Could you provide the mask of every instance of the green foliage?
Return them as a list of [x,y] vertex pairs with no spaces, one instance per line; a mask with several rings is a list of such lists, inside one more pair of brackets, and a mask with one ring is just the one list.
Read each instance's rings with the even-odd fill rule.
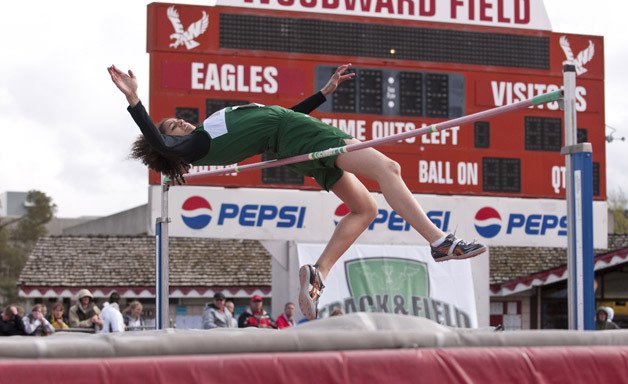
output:
[[610,211],[613,218],[614,228],[614,233],[619,234],[623,234],[628,233],[628,217],[626,209],[628,208],[628,198],[623,191],[621,187],[620,187],[614,192],[609,193],[608,198],[608,206]]
[[0,218],[0,302],[15,302],[17,298],[17,280],[25,264],[29,254],[40,237],[48,234],[45,226],[53,217],[56,210],[56,206],[50,197],[39,191],[33,190],[28,192],[26,200],[27,212],[24,216],[17,218]]

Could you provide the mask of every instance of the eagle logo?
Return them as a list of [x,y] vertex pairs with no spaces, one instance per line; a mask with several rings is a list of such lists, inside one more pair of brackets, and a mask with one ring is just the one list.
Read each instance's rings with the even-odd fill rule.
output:
[[167,15],[174,29],[175,33],[170,35],[170,39],[176,40],[168,46],[175,48],[179,47],[180,45],[184,45],[189,50],[199,46],[198,42],[194,40],[206,31],[209,21],[207,13],[203,10],[201,19],[189,25],[189,26],[186,32],[180,20],[178,12],[174,6],[170,6],[167,11]]
[[565,54],[566,59],[562,64],[573,64],[575,67],[577,76],[587,72],[587,70],[584,66],[593,58],[595,51],[595,47],[592,41],[589,39],[589,46],[577,54],[575,58],[568,41],[566,36],[562,36],[560,39],[560,45]]

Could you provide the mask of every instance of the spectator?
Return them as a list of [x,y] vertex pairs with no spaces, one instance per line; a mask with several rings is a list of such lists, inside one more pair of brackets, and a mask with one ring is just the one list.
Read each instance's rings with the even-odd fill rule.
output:
[[69,328],[67,319],[64,316],[64,307],[63,302],[59,301],[52,306],[50,318],[50,322],[56,331],[61,330],[67,329]]
[[231,312],[225,308],[225,295],[220,292],[216,292],[213,297],[213,303],[207,305],[203,314],[203,329],[210,329],[219,327],[222,328],[231,328],[233,325],[233,317]]
[[330,313],[330,317],[333,316],[337,316],[344,315],[344,312],[342,308],[338,306],[335,306]]
[[1,316],[0,321],[0,336],[4,336],[25,335],[24,326],[22,319],[22,317],[18,315],[18,311],[16,305],[11,305],[6,307]]
[[[613,322],[614,316],[614,309],[611,307],[605,307],[608,315],[607,320],[607,321],[612,322]],[[619,325],[618,326],[619,328]]]
[[276,323],[278,329],[282,329],[288,327],[295,326],[295,321],[293,316],[295,309],[295,305],[291,302],[287,302],[284,307],[284,312],[277,318]]
[[123,314],[124,323],[127,331],[131,331],[142,330],[146,328],[145,320],[142,316],[143,306],[139,301],[136,300],[131,302],[125,310]]
[[233,301],[231,300],[226,300],[225,303],[225,308],[227,308],[230,312],[232,316],[232,326],[233,328],[237,328],[238,326],[237,321],[235,317],[235,305]]
[[600,330],[619,329],[619,326],[613,322],[609,320],[609,312],[606,307],[598,307],[596,314],[596,320],[595,324],[596,326],[596,330]]
[[42,304],[35,304],[32,309],[30,314],[22,319],[24,326],[24,331],[26,335],[37,336],[47,336],[55,332],[53,327],[44,316],[42,310]]
[[108,333],[125,332],[125,326],[123,317],[120,311],[119,306],[120,297],[118,293],[114,291],[110,294],[109,302],[104,305],[101,315],[102,323],[102,328],[99,333]]
[[274,321],[267,312],[263,309],[262,298],[260,295],[252,295],[249,308],[239,316],[238,325],[241,328],[251,327],[266,328],[276,328],[276,325]]
[[100,309],[94,304],[92,293],[86,289],[81,289],[78,294],[78,303],[70,308],[69,319],[71,328],[91,328],[95,331],[102,327],[103,323],[100,317]]

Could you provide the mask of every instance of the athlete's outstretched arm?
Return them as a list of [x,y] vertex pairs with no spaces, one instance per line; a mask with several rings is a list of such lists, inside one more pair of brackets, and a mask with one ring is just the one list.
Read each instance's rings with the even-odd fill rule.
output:
[[345,81],[355,77],[355,72],[347,73],[347,71],[352,64],[351,63],[345,64],[338,67],[327,83],[320,91],[302,101],[298,104],[290,108],[294,111],[309,114],[326,101],[326,97],[335,91],[340,84]]
[[137,80],[133,72],[130,69],[127,74],[115,67],[115,65],[111,65],[113,66],[107,68],[113,82],[117,87],[125,96],[131,107],[133,107],[140,102],[140,100],[137,94],[138,84]]
[[127,74],[112,65],[108,70],[113,82],[125,96],[129,104],[128,111],[139,128],[149,145],[158,152],[164,155],[177,157],[191,163],[195,160],[201,158],[208,152],[210,144],[209,140],[199,139],[198,135],[176,136],[170,136],[162,134],[155,125],[137,95],[138,83],[134,74],[130,69]]

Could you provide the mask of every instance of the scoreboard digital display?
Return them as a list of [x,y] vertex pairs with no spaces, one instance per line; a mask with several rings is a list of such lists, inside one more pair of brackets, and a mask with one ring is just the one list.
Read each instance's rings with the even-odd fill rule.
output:
[[[465,103],[464,96],[464,79],[462,75],[413,71],[388,70],[373,68],[363,68],[357,67],[350,70],[356,74],[355,81],[343,84],[332,96],[330,100],[318,108],[317,112],[321,113],[330,112],[340,112],[356,114],[395,116],[454,118],[463,116]],[[327,82],[336,69],[336,66],[317,65],[315,72],[315,89],[321,89]]]
[[[594,199],[606,199],[605,166],[603,38],[596,36],[568,35],[548,31],[513,29],[350,16],[215,6],[195,6],[154,3],[148,6],[148,51],[150,55],[150,113],[154,120],[176,116],[197,125],[220,108],[252,102],[290,107],[322,88],[338,65],[350,62],[356,79],[342,84],[312,115],[349,133],[359,140],[377,139],[529,98],[558,89],[562,83],[562,66],[569,48],[576,55],[594,45],[590,60],[582,66],[577,78],[576,99],[579,142],[592,142],[594,169]],[[376,147],[401,165],[403,178],[413,193],[552,198],[564,198],[564,158],[559,152],[564,143],[563,113],[556,102],[453,128]],[[194,182],[199,185],[272,188],[320,189],[313,180],[298,175],[285,168],[272,168],[224,176],[207,177]],[[177,35],[172,17],[173,8],[185,33]],[[243,164],[272,159],[267,153],[246,160]],[[150,171],[149,182],[158,185],[161,176]],[[194,167],[192,172],[203,171],[220,167]],[[370,190],[377,191],[377,184],[364,180]]]

